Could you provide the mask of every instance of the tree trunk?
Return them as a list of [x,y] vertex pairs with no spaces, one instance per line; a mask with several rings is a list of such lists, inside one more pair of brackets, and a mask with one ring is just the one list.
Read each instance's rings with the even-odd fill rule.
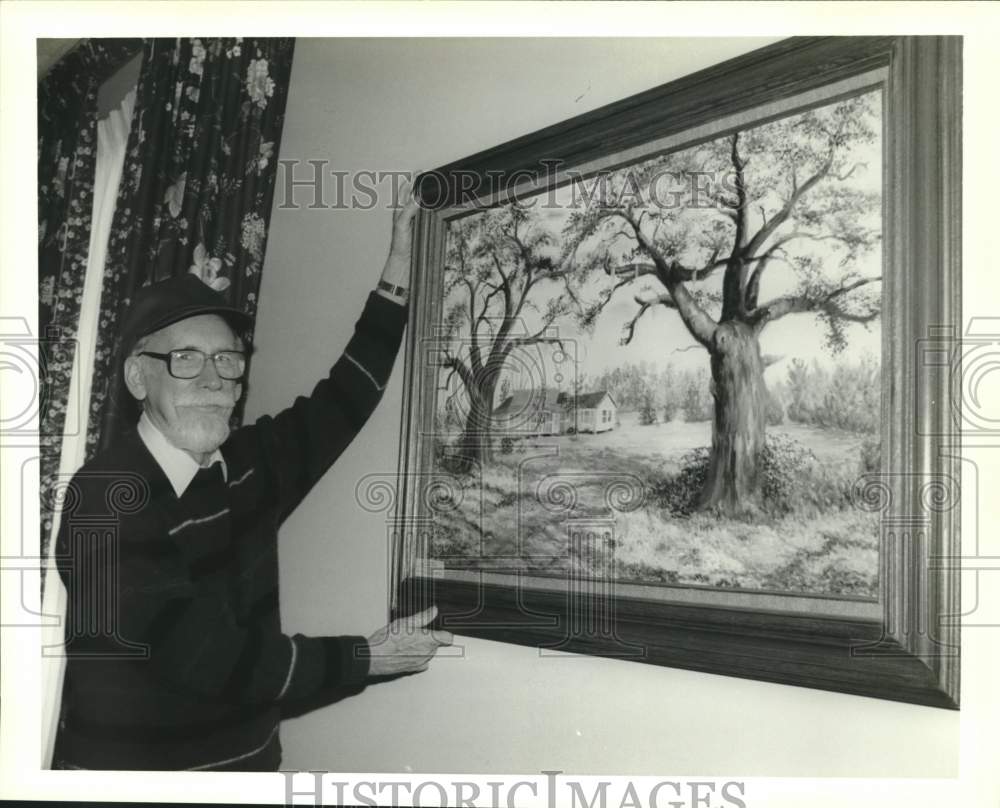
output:
[[728,321],[716,328],[710,353],[715,405],[711,453],[707,477],[699,501],[699,509],[710,509],[732,516],[751,511],[759,504],[760,490],[758,466],[765,439],[766,390],[763,378],[764,369],[758,340],[750,327],[738,321]]
[[453,455],[453,468],[460,473],[468,473],[477,466],[481,467],[492,460],[491,424],[492,416],[493,390],[488,390],[477,396],[472,396],[469,413],[464,430],[456,445]]

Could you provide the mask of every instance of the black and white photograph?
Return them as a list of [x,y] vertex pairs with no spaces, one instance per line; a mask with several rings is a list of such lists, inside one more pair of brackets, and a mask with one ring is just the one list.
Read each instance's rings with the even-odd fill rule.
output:
[[993,149],[996,12],[976,4],[884,4],[881,18],[844,3],[380,3],[122,4],[119,19],[97,3],[22,2],[3,5],[2,282],[3,617],[0,773],[2,799],[469,806],[713,806],[986,804],[1000,796],[988,743],[1000,608],[992,483],[1000,472],[997,293],[989,218],[1000,166]]

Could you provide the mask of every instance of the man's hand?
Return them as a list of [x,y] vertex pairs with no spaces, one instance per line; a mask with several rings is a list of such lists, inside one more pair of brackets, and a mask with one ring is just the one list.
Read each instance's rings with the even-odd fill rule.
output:
[[[415,197],[410,180],[401,184],[397,201],[398,205],[393,212],[393,220],[390,253],[383,270],[381,279],[392,285],[410,289],[410,267],[414,220],[420,206]],[[415,171],[414,179],[418,176]]]
[[420,613],[396,620],[371,635],[368,639],[371,660],[369,676],[384,676],[418,672],[425,670],[439,647],[453,644],[453,635],[446,631],[434,631],[426,627],[437,617],[437,607],[433,606]]

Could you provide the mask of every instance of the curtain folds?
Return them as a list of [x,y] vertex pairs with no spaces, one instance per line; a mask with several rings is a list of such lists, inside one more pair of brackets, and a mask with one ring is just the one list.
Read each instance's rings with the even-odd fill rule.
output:
[[79,320],[89,252],[97,154],[97,95],[100,85],[141,48],[141,41],[133,39],[85,40],[54,67],[38,86],[38,124],[39,366],[39,421],[41,497],[41,553],[44,558],[57,502],[53,502],[64,432],[77,434],[87,427],[80,400],[70,397],[73,366],[76,360]]
[[108,248],[88,431],[88,456],[109,444],[138,417],[135,405],[126,392],[116,362],[118,321],[133,295],[143,285],[190,271],[251,315],[255,313],[276,174],[276,164],[294,49],[294,39],[197,38],[172,40],[154,39],[145,43],[134,118]]
[[[255,315],[295,39],[86,39],[54,67],[38,86],[39,402],[41,502],[41,556],[46,559],[64,480],[137,416],[124,392],[115,362],[118,321],[135,291],[147,283],[191,271],[238,306]],[[136,93],[106,121],[97,121],[97,93],[106,79],[141,51],[142,63]],[[50,759],[58,711],[62,664],[44,666],[43,756]],[[65,596],[62,586],[46,586],[43,568],[43,613],[60,614]],[[55,627],[49,644],[59,645],[63,629]]]
[[[89,398],[98,321],[105,252],[110,230],[115,198],[123,164],[127,139],[135,98],[134,90],[126,96],[119,109],[112,111],[108,117],[97,121],[96,152],[92,215],[86,269],[80,302],[77,341],[68,393],[68,401],[85,402]],[[64,669],[61,658],[48,657],[42,664],[42,704],[43,754],[46,761],[51,758]],[[62,438],[57,480],[68,480],[84,462],[86,442],[83,430],[66,429]],[[44,586],[42,615],[65,614],[65,593],[62,586]],[[47,624],[43,631],[43,644],[47,647],[59,647],[63,641],[62,623]],[[54,555],[42,552],[46,560],[44,580],[59,581]],[[54,512],[51,529],[42,545],[50,546],[58,528],[60,513]]]
[[[97,123],[97,150],[92,217],[87,266],[79,319],[77,349],[71,384],[78,387],[78,395],[70,395],[69,399],[88,403],[93,380],[94,354],[100,317],[99,308],[107,247],[115,208],[115,202],[124,163],[126,147],[136,96],[134,90],[128,93],[119,108]],[[86,453],[86,436],[82,429],[74,434],[64,436],[62,452],[61,474],[71,474],[83,464]]]

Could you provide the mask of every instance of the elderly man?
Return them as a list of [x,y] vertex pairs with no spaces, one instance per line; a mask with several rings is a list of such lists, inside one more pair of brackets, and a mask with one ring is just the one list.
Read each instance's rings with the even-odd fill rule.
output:
[[[358,433],[380,398],[399,346],[404,325],[412,220],[417,206],[412,202],[395,212],[390,252],[378,289],[370,296],[346,350],[309,397],[300,397],[289,409],[230,433],[229,418],[242,392],[247,355],[240,334],[249,320],[191,274],[141,289],[123,320],[123,373],[128,390],[143,408],[137,427],[78,471],[71,486],[72,516],[65,513],[58,538],[59,570],[68,592],[66,631],[68,665],[54,766],[62,768],[176,770],[276,770],[280,762],[279,719],[284,710],[300,711],[355,691],[373,677],[420,671],[450,635],[425,628],[436,614],[432,609],[363,637],[283,635],[278,610],[277,530],[280,525]],[[120,512],[114,531],[94,530],[91,525],[111,508]]]

